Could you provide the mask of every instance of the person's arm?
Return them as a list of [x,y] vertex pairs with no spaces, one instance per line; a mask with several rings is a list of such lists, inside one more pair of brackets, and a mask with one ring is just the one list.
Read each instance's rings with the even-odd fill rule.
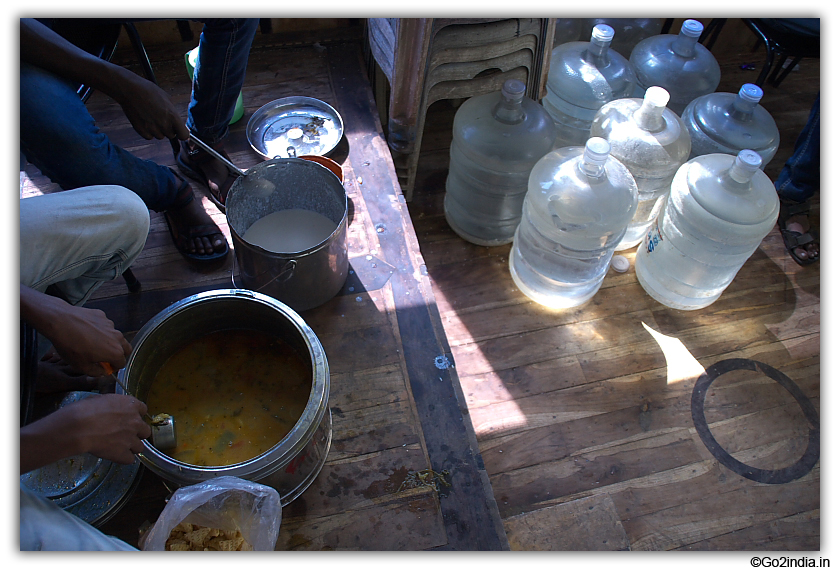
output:
[[20,317],[51,341],[57,353],[77,371],[93,376],[102,376],[105,372],[99,362],[108,362],[116,369],[123,368],[132,349],[122,333],[115,328],[113,322],[100,310],[74,306],[56,297],[42,293],[21,284],[20,289]]
[[124,68],[97,57],[76,46],[35,19],[20,18],[21,59],[27,62],[65,78],[93,87],[114,99],[123,109],[135,130],[146,139],[177,138],[184,141],[190,136],[185,123],[165,92],[153,83]]
[[20,473],[22,474],[57,461],[83,453],[90,453],[98,457],[122,464],[130,464],[143,448],[141,440],[151,436],[151,428],[141,417],[148,411],[146,405],[133,397],[125,395],[108,394],[92,396],[66,406],[20,429]]

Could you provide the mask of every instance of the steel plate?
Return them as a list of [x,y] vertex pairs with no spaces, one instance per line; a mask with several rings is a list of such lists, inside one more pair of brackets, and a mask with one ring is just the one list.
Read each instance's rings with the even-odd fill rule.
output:
[[[68,512],[95,526],[103,524],[119,511],[135,490],[141,463],[137,458],[131,465],[122,465],[87,454],[82,454],[53,463],[20,476],[21,483],[31,491],[51,501]],[[70,392],[61,402],[59,408],[96,394],[92,392]]]
[[343,135],[344,127],[342,118],[332,106],[318,99],[300,96],[296,96],[275,100],[258,109],[249,119],[246,129],[246,134],[251,147],[265,158],[291,158],[306,155],[327,155],[336,147]]

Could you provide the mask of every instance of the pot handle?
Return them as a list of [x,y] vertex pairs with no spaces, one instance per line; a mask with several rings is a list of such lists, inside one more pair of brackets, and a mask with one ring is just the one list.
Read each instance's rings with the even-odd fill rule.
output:
[[[289,259],[274,277],[270,279],[256,290],[258,292],[274,282],[284,283],[290,279],[294,273],[297,262],[295,259]],[[249,278],[255,280],[266,275],[269,271],[268,270],[256,275],[244,274]],[[232,271],[231,276],[235,288],[240,288],[235,284],[234,275],[235,271]]]

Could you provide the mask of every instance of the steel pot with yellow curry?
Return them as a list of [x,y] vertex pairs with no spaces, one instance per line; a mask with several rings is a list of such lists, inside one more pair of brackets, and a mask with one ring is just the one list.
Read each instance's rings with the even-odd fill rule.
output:
[[151,414],[168,413],[177,419],[177,446],[164,452],[145,440],[140,459],[148,469],[177,486],[193,484],[222,475],[230,475],[271,486],[279,492],[284,507],[303,492],[318,475],[326,459],[333,431],[329,409],[329,368],[322,345],[310,327],[291,308],[273,298],[250,290],[234,289],[203,292],[177,302],[150,320],[133,340],[134,349],[121,375],[127,391],[146,402]]

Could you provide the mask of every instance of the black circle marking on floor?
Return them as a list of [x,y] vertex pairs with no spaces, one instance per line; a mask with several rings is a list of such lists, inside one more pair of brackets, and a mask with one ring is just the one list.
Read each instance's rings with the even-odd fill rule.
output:
[[[754,360],[737,358],[720,361],[707,368],[697,381],[692,394],[691,411],[694,424],[700,438],[715,458],[732,471],[746,478],[760,483],[779,484],[790,482],[804,476],[812,469],[819,459],[820,433],[818,415],[812,403],[790,378],[770,366]],[[705,419],[704,408],[705,397],[709,387],[715,379],[725,373],[734,370],[751,370],[760,371],[781,385],[795,398],[803,412],[809,425],[809,439],[806,451],[798,461],[787,467],[777,470],[766,470],[749,466],[732,457],[714,438]]]

